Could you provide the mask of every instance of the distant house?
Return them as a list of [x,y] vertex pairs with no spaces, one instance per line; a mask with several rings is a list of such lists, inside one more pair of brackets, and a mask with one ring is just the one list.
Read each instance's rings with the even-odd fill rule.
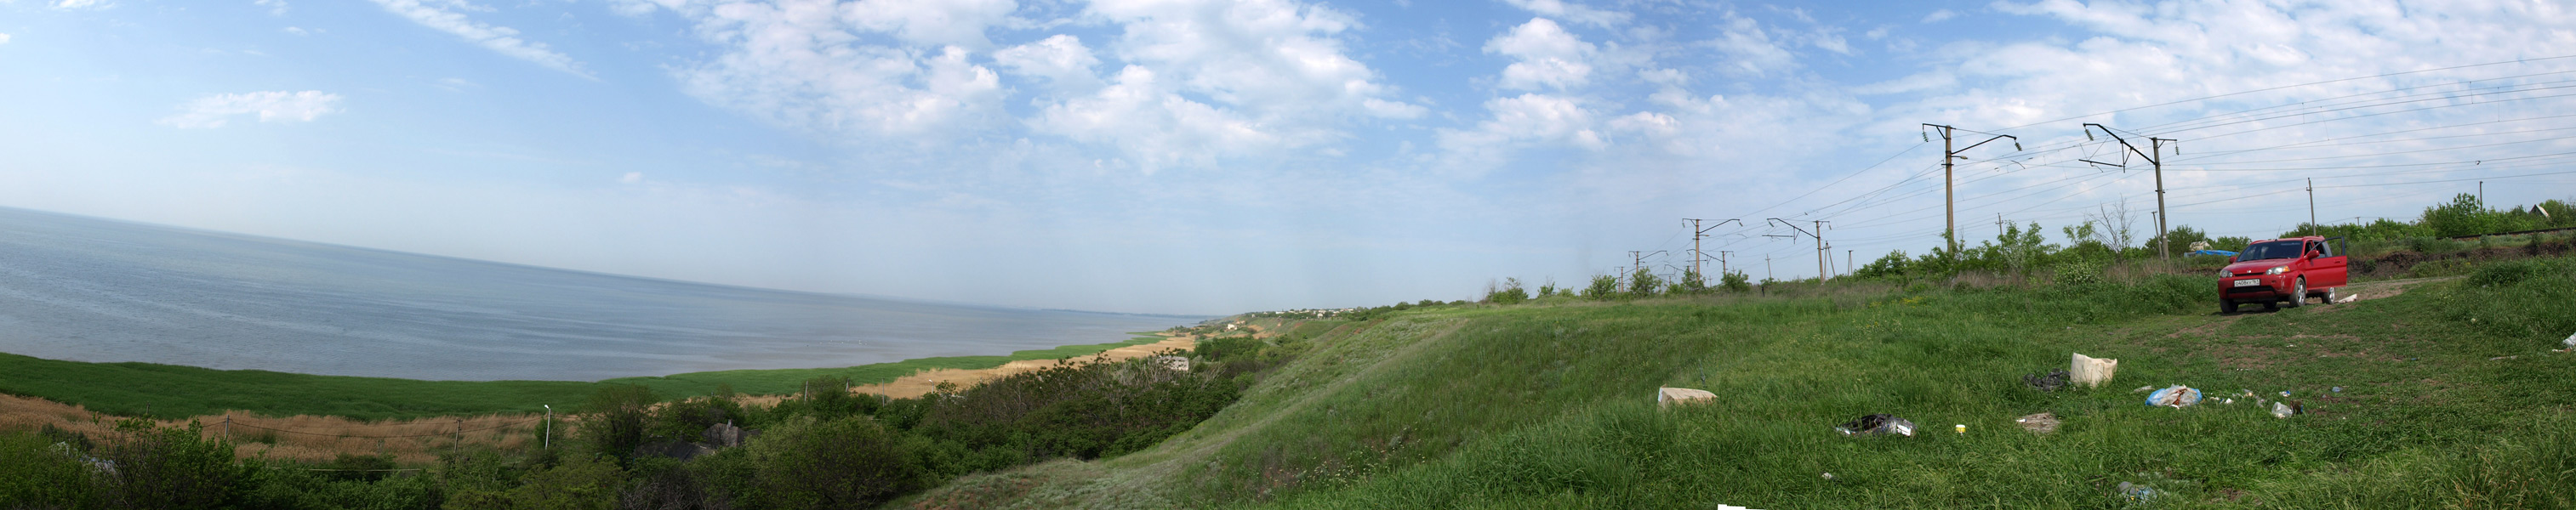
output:
[[2526,212],[2529,214],[2540,216],[2544,218],[2548,218],[2551,216],[2546,209],[2538,205],[2532,205]]

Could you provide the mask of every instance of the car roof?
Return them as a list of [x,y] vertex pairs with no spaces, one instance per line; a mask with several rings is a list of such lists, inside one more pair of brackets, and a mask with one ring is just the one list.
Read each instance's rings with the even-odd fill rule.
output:
[[2264,239],[2252,241],[2248,244],[2255,244],[2267,242],[2280,241],[2305,240],[2324,240],[2323,236],[2307,236],[2303,237],[2282,238],[2272,239]]

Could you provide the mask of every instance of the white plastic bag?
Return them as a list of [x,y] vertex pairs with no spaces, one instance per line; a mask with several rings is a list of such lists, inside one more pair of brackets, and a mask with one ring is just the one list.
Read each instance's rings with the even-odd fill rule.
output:
[[2093,358],[2077,353],[2073,353],[2070,370],[2072,383],[2091,387],[2097,387],[2111,380],[2118,363],[2117,359]]

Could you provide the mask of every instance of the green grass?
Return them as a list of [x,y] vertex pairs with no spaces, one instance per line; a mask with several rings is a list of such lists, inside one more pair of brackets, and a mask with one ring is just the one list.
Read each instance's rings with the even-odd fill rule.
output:
[[108,414],[170,419],[239,410],[268,415],[329,415],[371,420],[486,413],[536,413],[550,403],[560,412],[569,412],[605,384],[640,384],[666,398],[712,394],[721,383],[745,394],[783,394],[797,392],[802,381],[819,376],[845,376],[860,384],[884,383],[921,370],[990,368],[1013,360],[1052,359],[1089,355],[1115,348],[1161,341],[1159,337],[1140,337],[1121,342],[1017,351],[1005,356],[937,357],[841,368],[715,371],[585,382],[551,381],[439,381],[297,374],[252,370],[220,370],[147,363],[92,363],[52,360],[0,353],[0,393],[37,397],[84,406]]
[[[1737,298],[1433,310],[1337,330],[1253,387],[1236,406],[1153,449],[1078,469],[1057,465],[966,480],[932,498],[1008,486],[989,482],[1018,475],[1043,481],[1012,502],[1025,507],[1073,507],[1099,503],[1085,494],[1189,506],[1271,506],[1297,508],[1685,508],[1727,504],[1766,508],[2116,507],[2120,482],[2147,484],[2168,494],[2151,505],[2412,508],[2453,506],[2576,507],[2576,395],[2565,378],[2576,371],[2576,354],[2549,353],[2576,325],[2576,264],[2562,260],[2484,267],[2468,279],[2417,285],[2396,298],[2220,317],[2206,279],[2170,276],[2134,286],[1835,295],[1794,299]],[[2219,394],[2290,392],[2314,413],[2277,420],[2246,399],[2182,409],[2147,407],[2136,387],[2184,384]],[[2122,360],[2116,380],[2102,388],[2043,393],[2022,386],[2019,375],[2065,367],[2070,351]],[[1923,427],[1920,438],[1842,437],[1830,426],[1868,413],[1894,413]],[[1651,402],[1657,386],[1701,387],[1719,395],[1714,404],[1659,410]],[[2013,418],[2045,411],[2065,419],[2057,434],[2035,435],[2015,428]]]

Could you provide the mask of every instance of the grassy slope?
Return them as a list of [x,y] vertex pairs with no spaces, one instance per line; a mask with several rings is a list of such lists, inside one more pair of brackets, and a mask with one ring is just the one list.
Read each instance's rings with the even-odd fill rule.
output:
[[[1568,507],[1706,507],[1721,503],[1766,508],[2111,506],[2120,481],[2158,485],[2176,505],[2567,507],[2576,503],[2576,396],[2566,381],[2576,355],[2546,353],[2576,322],[2576,265],[2562,264],[2519,283],[2463,281],[2422,284],[2394,298],[2237,316],[2216,316],[2204,281],[2082,291],[1968,291],[1886,296],[1520,307],[1414,313],[1337,335],[1257,386],[1234,408],[1151,451],[1098,463],[1061,462],[962,480],[923,499],[979,499],[1026,507],[1249,505],[1328,508]],[[2244,402],[2179,409],[2145,407],[2132,388],[2180,383],[2226,393],[2290,391],[2316,413],[2278,420]],[[2068,352],[2122,359],[2117,380],[2105,388],[2046,394],[2022,388],[2018,375],[2065,366]],[[1829,426],[1873,411],[1898,414],[1926,429],[1918,438],[1846,438]],[[1707,388],[1720,396],[1716,404],[1660,412],[1650,403],[1653,387]],[[2040,437],[2016,429],[2012,418],[2043,410],[2066,418],[2059,433]]]
[[440,381],[296,374],[253,370],[230,371],[145,363],[87,363],[44,359],[0,353],[0,392],[45,398],[111,414],[177,418],[240,410],[276,416],[307,414],[372,419],[398,419],[428,416],[509,412],[539,412],[546,403],[560,411],[573,411],[603,384],[642,384],[666,397],[708,395],[720,384],[730,384],[737,393],[782,394],[795,392],[802,381],[818,376],[845,376],[860,384],[888,382],[920,370],[947,368],[972,369],[995,367],[1012,360],[1049,359],[1088,355],[1114,348],[1160,341],[1160,337],[1140,337],[1123,342],[1017,351],[1007,356],[938,357],[842,368],[717,371],[587,382],[549,381]]

